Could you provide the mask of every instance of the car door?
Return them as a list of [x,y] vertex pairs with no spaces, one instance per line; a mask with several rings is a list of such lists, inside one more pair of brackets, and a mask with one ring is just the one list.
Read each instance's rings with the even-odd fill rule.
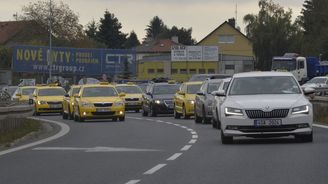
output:
[[199,94],[196,95],[195,105],[196,109],[195,107],[195,113],[196,111],[197,115],[202,115],[203,117],[203,108],[205,100],[205,96],[207,88],[208,82],[206,81],[204,81],[200,89]]
[[182,107],[184,96],[178,93],[181,92],[185,92],[185,86],[187,85],[183,84],[180,87],[179,91],[175,94],[174,99],[175,106],[176,110],[180,113],[182,112]]

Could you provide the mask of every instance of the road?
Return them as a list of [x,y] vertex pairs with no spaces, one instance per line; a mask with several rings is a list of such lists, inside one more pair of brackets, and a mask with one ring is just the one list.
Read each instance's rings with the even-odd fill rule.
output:
[[258,140],[242,138],[237,140],[234,145],[222,145],[220,141],[219,132],[209,125],[195,124],[193,120],[176,120],[171,117],[143,117],[139,114],[129,113],[125,122],[117,122],[99,121],[79,123],[67,120],[63,120],[58,116],[41,116],[41,118],[66,123],[70,128],[69,133],[55,140],[22,150],[0,156],[0,184],[129,184],[219,184],[253,184],[257,183],[274,184],[294,183],[301,184],[328,184],[328,129],[314,128],[314,143],[299,143],[290,138],[270,139],[262,139]]

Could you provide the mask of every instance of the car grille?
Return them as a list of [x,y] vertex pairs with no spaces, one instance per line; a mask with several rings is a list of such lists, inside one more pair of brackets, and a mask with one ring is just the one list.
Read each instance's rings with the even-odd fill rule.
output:
[[113,111],[109,111],[111,112],[92,112],[93,115],[107,115],[108,116],[113,115],[116,113]]
[[46,102],[49,104],[62,104],[62,102]]
[[248,117],[252,119],[261,118],[283,118],[287,117],[288,113],[289,113],[289,109],[276,109],[269,112],[265,112],[261,110],[246,110],[246,113]]
[[97,107],[111,107],[113,103],[94,103],[94,106]]
[[[283,125],[274,127],[268,126],[270,127],[265,127],[247,126],[234,126],[233,130],[238,130],[245,133],[262,132],[284,132],[291,131],[295,130],[299,128],[297,124],[293,125]],[[228,129],[230,129],[229,125],[227,128]]]
[[139,98],[125,98],[125,101],[139,101]]

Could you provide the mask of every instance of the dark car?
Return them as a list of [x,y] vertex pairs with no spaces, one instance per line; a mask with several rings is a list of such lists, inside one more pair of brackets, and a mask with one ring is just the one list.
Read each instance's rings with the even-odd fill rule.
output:
[[227,74],[196,74],[192,76],[189,80],[189,82],[200,81],[204,81],[209,78],[210,79],[222,79],[231,77],[231,75]]
[[143,96],[143,105],[142,107],[143,111],[142,115],[146,117],[149,113],[151,116],[155,116],[158,114],[173,114],[174,112],[174,108],[173,99],[175,94],[178,90],[180,85],[175,83],[166,83],[168,82],[162,83],[150,83],[145,94]]

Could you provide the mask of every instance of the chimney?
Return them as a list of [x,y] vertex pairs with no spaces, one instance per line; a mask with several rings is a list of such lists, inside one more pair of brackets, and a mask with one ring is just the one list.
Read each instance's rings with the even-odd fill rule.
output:
[[178,43],[179,43],[179,40],[178,36],[172,36],[171,39],[173,42]]
[[235,18],[232,18],[228,19],[228,24],[235,28],[236,24]]

